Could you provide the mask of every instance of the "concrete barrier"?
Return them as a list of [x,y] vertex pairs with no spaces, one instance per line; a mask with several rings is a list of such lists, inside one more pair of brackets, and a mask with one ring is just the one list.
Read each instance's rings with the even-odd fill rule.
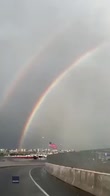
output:
[[51,174],[67,183],[83,190],[97,196],[110,196],[110,174],[106,173],[104,173],[93,171],[81,169],[68,167],[57,165],[49,163],[45,163],[45,167],[47,171]]
[[110,161],[104,161],[104,162],[100,159],[98,159],[98,156],[95,152],[91,151],[82,151],[80,152],[68,152],[62,153],[51,155],[50,154],[47,158],[47,160],[46,162],[54,164],[61,165],[68,167],[81,168],[87,170],[92,170],[100,172],[109,173],[110,173]]

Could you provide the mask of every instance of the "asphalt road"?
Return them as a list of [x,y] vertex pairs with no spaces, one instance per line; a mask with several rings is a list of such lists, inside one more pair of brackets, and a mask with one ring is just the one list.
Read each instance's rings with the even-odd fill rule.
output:
[[[87,193],[86,193],[71,186],[63,182],[48,174],[42,166],[36,166],[38,167],[32,166],[21,166],[17,167],[1,168],[0,169],[0,196],[24,196],[67,196],[91,196],[91,194]],[[20,177],[20,181],[19,184],[13,184],[12,181],[12,176],[13,176],[16,175]]]

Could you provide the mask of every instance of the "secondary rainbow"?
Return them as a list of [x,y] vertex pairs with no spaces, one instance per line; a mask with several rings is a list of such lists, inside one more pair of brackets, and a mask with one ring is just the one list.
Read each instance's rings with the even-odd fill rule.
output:
[[22,66],[23,68],[20,69],[16,74],[14,78],[7,88],[4,92],[2,98],[2,100],[0,104],[0,109],[4,108],[13,94],[18,85],[21,83],[24,78],[29,72],[32,67],[33,67],[33,63],[35,62],[35,67],[39,61],[43,59],[43,55],[45,55],[45,54],[52,45],[56,42],[57,38],[61,38],[60,37],[67,29],[71,27],[71,25],[69,24],[65,24],[65,25],[56,31],[55,31],[54,35],[49,35],[44,44],[39,47],[39,49],[38,53],[30,57],[30,58],[27,63]]
[[84,60],[92,54],[92,52],[94,52],[100,47],[96,47],[94,48],[93,48],[82,55],[77,59],[76,60],[75,62],[70,65],[69,66],[69,67],[62,72],[51,84],[45,91],[39,99],[35,105],[27,120],[27,121],[22,131],[21,137],[19,143],[19,150],[22,147],[23,141],[26,134],[29,129],[32,122],[36,113],[40,108],[40,107],[43,103],[46,98],[54,87],[58,85],[61,80],[66,76],[66,74],[70,72],[73,68],[74,67]]

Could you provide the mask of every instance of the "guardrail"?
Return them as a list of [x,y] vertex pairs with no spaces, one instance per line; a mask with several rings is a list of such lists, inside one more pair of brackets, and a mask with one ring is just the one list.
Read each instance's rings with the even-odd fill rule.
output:
[[65,182],[70,184],[87,192],[94,194],[92,195],[101,196],[110,196],[110,174],[106,173],[99,172],[87,170],[75,168],[62,166],[49,163],[45,163],[45,167],[48,172],[52,175],[53,175],[58,178],[64,181]]

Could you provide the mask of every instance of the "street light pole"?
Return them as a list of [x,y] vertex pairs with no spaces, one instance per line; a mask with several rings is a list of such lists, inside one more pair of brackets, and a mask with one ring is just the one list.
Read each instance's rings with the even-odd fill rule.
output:
[[42,151],[43,153],[44,143],[44,136],[42,136]]

